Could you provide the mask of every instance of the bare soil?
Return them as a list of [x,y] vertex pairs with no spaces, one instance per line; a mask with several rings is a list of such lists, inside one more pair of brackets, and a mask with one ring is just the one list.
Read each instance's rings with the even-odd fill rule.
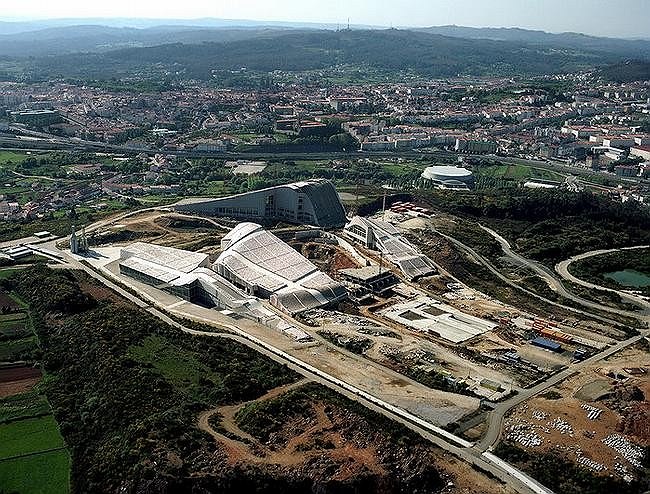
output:
[[22,393],[31,389],[41,380],[41,371],[37,368],[26,366],[18,366],[0,369],[0,398],[11,396]]

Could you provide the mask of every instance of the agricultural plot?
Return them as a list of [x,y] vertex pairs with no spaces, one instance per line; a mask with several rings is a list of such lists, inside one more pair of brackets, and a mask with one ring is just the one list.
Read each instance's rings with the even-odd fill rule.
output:
[[8,492],[23,494],[68,494],[69,487],[70,456],[66,450],[56,450],[8,460],[0,460],[0,479],[2,479],[2,487]]
[[3,440],[0,444],[0,476],[3,490],[23,494],[65,494],[69,492],[70,457],[55,420],[45,399],[34,391],[25,393],[0,400],[0,436]]
[[28,418],[46,415],[50,413],[50,408],[46,399],[35,390],[31,390],[26,392],[0,399],[0,423],[4,423],[22,418]]

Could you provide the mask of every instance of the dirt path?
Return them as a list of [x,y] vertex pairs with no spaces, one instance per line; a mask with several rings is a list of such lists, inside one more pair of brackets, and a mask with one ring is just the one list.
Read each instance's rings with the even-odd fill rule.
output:
[[[236,405],[220,407],[201,413],[198,420],[198,427],[209,434],[222,445],[231,465],[242,461],[251,463],[290,466],[302,464],[309,458],[322,453],[319,449],[300,451],[300,446],[310,443],[314,435],[322,433],[335,449],[331,449],[327,452],[333,459],[344,460],[355,458],[355,463],[349,464],[343,463],[340,471],[335,474],[337,478],[346,478],[360,468],[366,468],[379,474],[385,474],[384,469],[377,462],[375,447],[359,448],[355,447],[334,430],[334,425],[325,411],[326,407],[323,403],[314,403],[315,423],[290,439],[282,449],[274,450],[261,443],[255,438],[240,429],[235,422],[236,413],[249,403],[267,401],[308,383],[310,379],[304,379],[295,383],[273,389],[259,399]],[[214,430],[209,423],[210,418],[218,413],[222,417],[221,425],[226,432],[222,434]]]
[[[217,441],[223,444],[232,464],[242,460],[257,462],[277,463],[271,459],[278,454],[266,455],[260,458],[252,449],[250,445],[254,445],[257,450],[265,450],[258,440],[240,429],[235,422],[235,416],[239,410],[251,403],[271,400],[289,391],[300,387],[312,381],[305,378],[291,384],[274,388],[258,399],[234,405],[220,407],[203,412],[199,415],[197,425],[199,429],[208,433]],[[237,440],[215,431],[209,423],[211,417],[218,413],[222,417],[221,424],[227,432],[241,439]]]

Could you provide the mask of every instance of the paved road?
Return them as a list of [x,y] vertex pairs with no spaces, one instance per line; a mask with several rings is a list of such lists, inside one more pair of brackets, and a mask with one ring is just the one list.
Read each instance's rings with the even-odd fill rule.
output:
[[494,446],[497,442],[501,433],[504,416],[513,408],[530,398],[540,393],[570,377],[581,369],[606,358],[636,343],[642,339],[650,336],[650,330],[644,330],[641,334],[620,342],[613,346],[581,362],[570,365],[570,367],[534,387],[523,391],[517,395],[498,405],[490,414],[488,430],[483,438],[473,446],[477,451],[485,451]]
[[643,315],[650,315],[650,302],[643,298],[627,292],[606,287],[587,282],[576,277],[570,273],[569,266],[576,261],[609,253],[629,250],[650,249],[649,245],[638,246],[616,249],[600,250],[592,251],[575,256],[559,263],[555,267],[555,271],[564,279],[591,289],[606,291],[614,293],[618,295],[623,299],[644,309]]
[[494,267],[490,261],[470,247],[456,239],[439,231],[434,229],[435,232],[469,254],[478,262],[483,265],[495,276],[508,285],[532,297],[554,306],[583,315],[589,318],[598,320],[610,325],[618,325],[620,322],[601,316],[573,307],[564,305],[546,298],[534,292],[523,287],[511,280]]
[[[506,256],[510,258],[517,263],[530,269],[543,278],[556,293],[585,307],[617,314],[625,317],[638,318],[640,313],[615,308],[596,303],[582,298],[575,295],[566,289],[564,285],[550,269],[536,261],[528,259],[513,251],[508,241],[496,232],[489,228],[482,225],[478,225],[484,230],[494,237],[500,244]],[[650,308],[650,303],[640,304],[638,298],[634,297],[630,301],[645,308]],[[577,256],[571,260],[582,258],[581,256]],[[597,286],[593,285],[590,287],[594,288]]]

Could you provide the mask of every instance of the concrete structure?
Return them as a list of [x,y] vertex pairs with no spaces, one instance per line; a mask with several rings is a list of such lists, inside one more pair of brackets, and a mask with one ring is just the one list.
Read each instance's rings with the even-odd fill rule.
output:
[[433,166],[425,169],[421,177],[430,181],[444,188],[456,188],[470,189],[474,187],[475,183],[473,173],[469,170],[464,168],[451,166]]
[[387,268],[379,266],[366,266],[359,268],[340,269],[339,273],[346,281],[362,287],[373,293],[381,293],[398,283],[399,279]]
[[331,228],[343,226],[346,220],[344,208],[332,183],[325,180],[311,180],[292,184],[274,187],[223,198],[207,199],[189,199],[178,202],[174,207],[178,212],[199,214],[257,221],[284,222],[302,224],[308,224],[325,228]]
[[70,240],[69,239],[70,251],[74,254],[84,253],[88,251],[88,243],[84,227],[80,236],[77,236],[75,229],[73,225],[72,230]]
[[381,315],[391,320],[416,331],[428,333],[441,338],[455,344],[459,344],[496,328],[497,324],[463,313],[452,307],[438,302],[427,297],[420,298],[400,304],[394,305],[380,312]]
[[390,261],[398,266],[407,278],[411,280],[436,273],[436,267],[429,258],[421,253],[402,236],[399,230],[389,223],[359,216],[355,216],[345,227],[345,233],[351,238],[361,243],[367,248],[380,251]]
[[119,269],[120,273],[164,291],[169,292],[190,302],[208,307],[227,308],[262,322],[271,312],[261,306],[259,300],[245,295],[234,286],[211,269],[209,257],[205,254],[196,253],[147,243],[138,242],[120,249]]
[[334,305],[348,297],[344,287],[319,270],[308,260],[291,247],[257,224],[251,223],[241,223],[222,239],[222,253],[214,264],[214,269],[218,274],[250,294],[262,298],[269,298],[272,305],[290,314],[294,314],[313,308]]

